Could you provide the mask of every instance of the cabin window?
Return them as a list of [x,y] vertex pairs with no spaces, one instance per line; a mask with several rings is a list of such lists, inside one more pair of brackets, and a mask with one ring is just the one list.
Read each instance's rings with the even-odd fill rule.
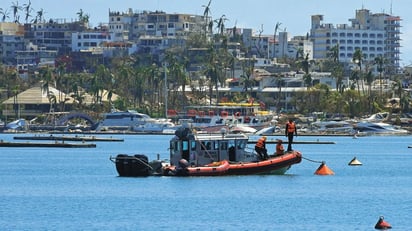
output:
[[212,143],[215,144],[213,146],[213,150],[219,150],[219,143],[217,142]]
[[196,141],[192,141],[191,144],[191,150],[194,151],[196,150]]
[[245,148],[246,143],[242,140],[238,140],[237,143],[238,150],[239,148],[241,150]]
[[233,140],[229,140],[229,147],[235,147],[236,145],[235,146],[235,141]]
[[228,143],[225,141],[224,141],[220,143],[220,150],[227,150],[228,148]]
[[182,151],[186,151],[189,150],[189,143],[187,141],[183,141],[182,144]]
[[175,150],[173,151],[178,152],[180,151],[179,145],[179,142],[172,142],[171,145],[171,150]]
[[201,149],[203,150],[207,149],[205,150],[211,150],[212,146],[212,145],[211,141],[202,141],[202,144]]

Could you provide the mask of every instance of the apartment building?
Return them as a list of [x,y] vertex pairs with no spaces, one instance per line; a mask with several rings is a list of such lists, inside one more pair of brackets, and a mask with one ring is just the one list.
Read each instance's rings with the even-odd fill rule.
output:
[[3,64],[10,65],[14,65],[15,61],[16,51],[23,49],[25,45],[24,38],[23,27],[15,23],[5,22],[1,22],[0,25],[0,60]]
[[329,50],[333,47],[339,45],[339,58],[341,62],[352,63],[353,55],[357,48],[361,50],[364,58],[363,62],[368,62],[372,63],[375,58],[381,56],[387,60],[389,67],[387,71],[390,73],[397,73],[400,68],[400,17],[382,13],[372,13],[366,9],[356,10],[355,18],[349,20],[352,24],[340,24],[336,26],[329,23],[323,23],[323,15],[313,15],[311,18],[311,24],[310,37],[313,42],[314,59],[325,59]]
[[38,46],[39,48],[43,48],[47,50],[57,50],[59,55],[66,55],[71,53],[72,47],[72,33],[86,31],[87,29],[87,23],[79,21],[70,22],[66,22],[66,20],[51,20],[47,22],[34,23],[30,24],[25,24],[25,39],[30,40],[33,44]]

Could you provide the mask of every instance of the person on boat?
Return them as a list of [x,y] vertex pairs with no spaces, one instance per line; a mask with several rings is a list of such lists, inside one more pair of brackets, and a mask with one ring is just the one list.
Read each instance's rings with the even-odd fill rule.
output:
[[261,136],[263,137],[259,138],[255,146],[255,150],[259,156],[261,160],[269,159],[268,158],[268,156],[266,146],[266,136]]
[[285,136],[288,137],[288,143],[287,152],[289,152],[293,150],[292,147],[293,139],[294,135],[297,136],[297,131],[296,126],[292,119],[290,118],[286,124],[285,132]]
[[276,151],[275,154],[276,156],[281,155],[283,155],[285,150],[284,149],[282,140],[278,139],[276,147]]

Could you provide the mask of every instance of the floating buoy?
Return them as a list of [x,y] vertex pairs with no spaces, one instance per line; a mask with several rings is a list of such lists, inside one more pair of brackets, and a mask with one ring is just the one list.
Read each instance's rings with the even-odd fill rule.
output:
[[358,166],[362,165],[362,164],[355,156],[348,164],[348,165],[353,166]]
[[378,221],[375,226],[375,230],[376,229],[382,230],[391,229],[392,227],[388,222],[384,221],[384,217],[382,216],[381,215]]
[[334,172],[324,163],[326,162],[322,162],[322,163],[315,172],[316,175],[334,175]]

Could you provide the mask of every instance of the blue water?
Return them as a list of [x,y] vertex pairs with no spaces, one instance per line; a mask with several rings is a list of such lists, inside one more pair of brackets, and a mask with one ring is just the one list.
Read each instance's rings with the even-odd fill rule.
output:
[[[374,230],[374,226],[381,215],[396,230],[411,230],[412,198],[412,149],[407,149],[412,143],[411,136],[391,137],[363,137],[356,139],[349,137],[298,137],[296,141],[333,141],[337,144],[295,144],[294,149],[302,151],[304,158],[324,162],[336,175],[322,176],[313,174],[320,164],[306,160],[294,166],[284,176],[242,176],[175,178],[171,177],[118,178],[114,164],[108,158],[120,153],[131,154],[144,153],[152,160],[159,154],[161,159],[168,159],[168,141],[172,136],[138,135],[117,135],[116,138],[124,138],[125,142],[97,142],[97,148],[64,149],[60,148],[0,148],[0,230],[346,230]],[[360,166],[347,166],[354,156],[364,165]],[[13,142],[13,134],[0,134],[0,139]],[[275,145],[268,145],[269,150],[275,150]]]

